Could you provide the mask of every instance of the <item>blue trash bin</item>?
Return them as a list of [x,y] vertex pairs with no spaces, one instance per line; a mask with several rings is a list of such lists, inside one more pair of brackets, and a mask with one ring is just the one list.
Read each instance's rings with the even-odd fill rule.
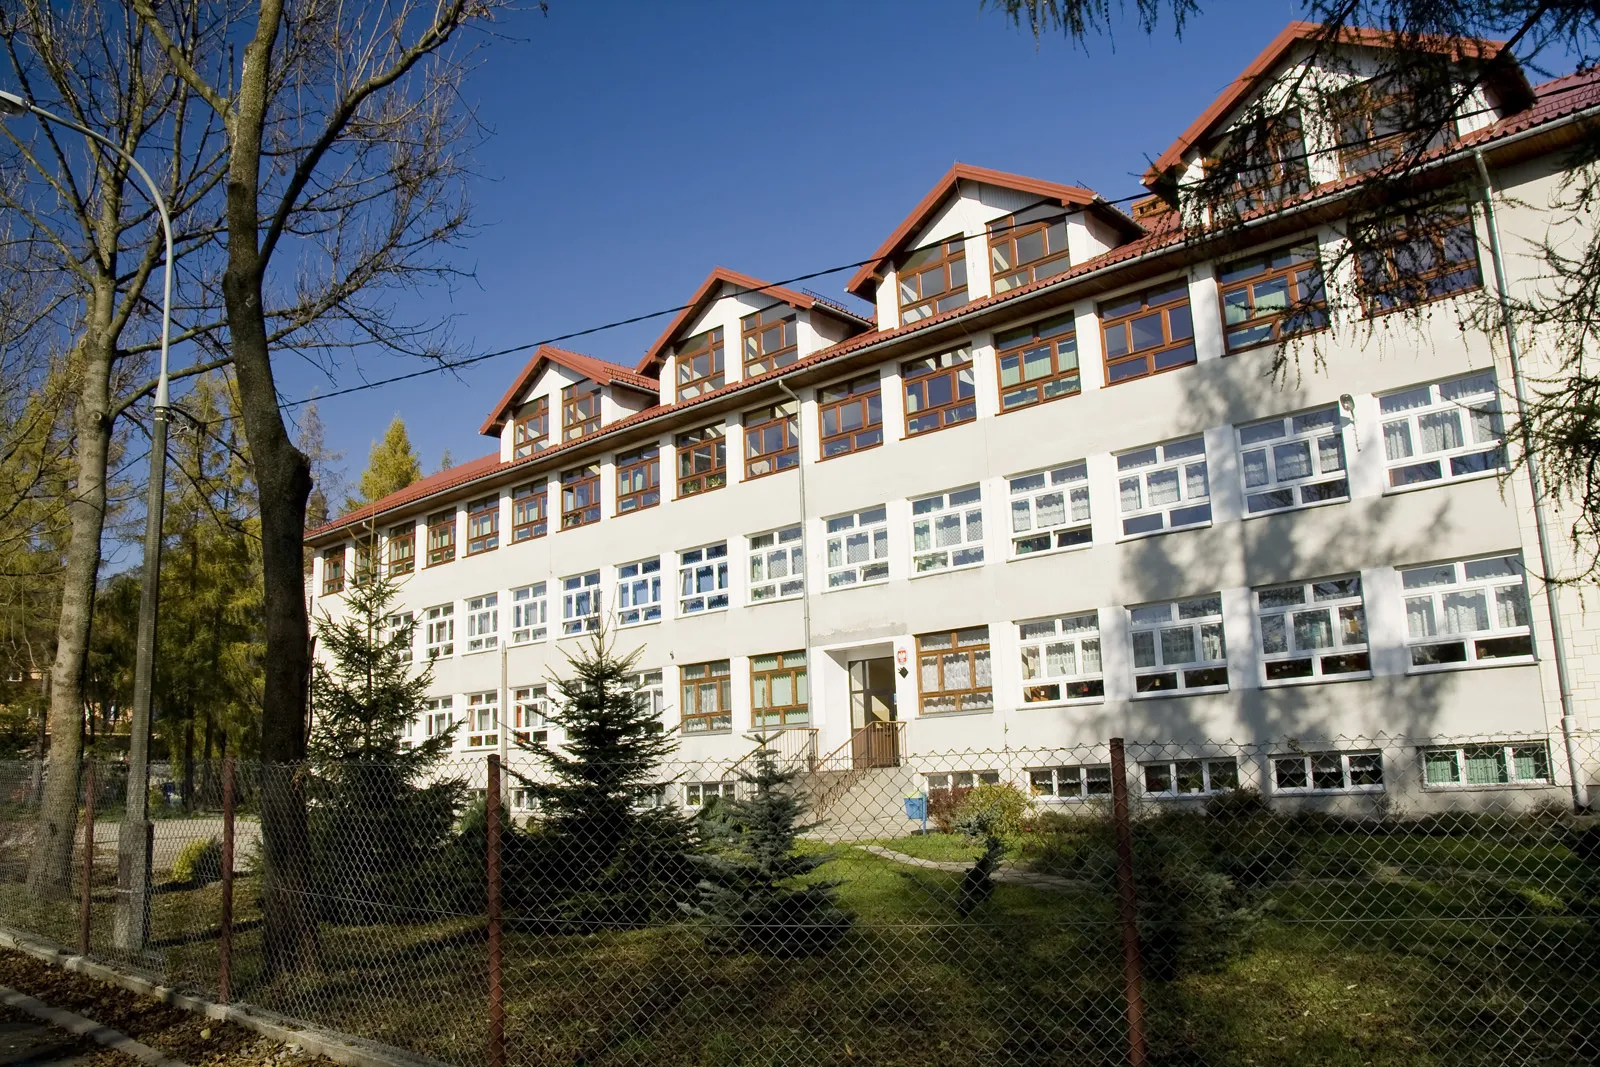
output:
[[925,835],[927,831],[928,807],[928,799],[926,795],[903,798],[907,818],[916,821],[920,821],[922,831]]

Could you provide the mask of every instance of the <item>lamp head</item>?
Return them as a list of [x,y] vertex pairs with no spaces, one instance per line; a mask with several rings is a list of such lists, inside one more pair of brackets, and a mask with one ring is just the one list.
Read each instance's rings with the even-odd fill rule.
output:
[[26,114],[31,110],[30,106],[24,98],[8,92],[0,91],[0,117]]

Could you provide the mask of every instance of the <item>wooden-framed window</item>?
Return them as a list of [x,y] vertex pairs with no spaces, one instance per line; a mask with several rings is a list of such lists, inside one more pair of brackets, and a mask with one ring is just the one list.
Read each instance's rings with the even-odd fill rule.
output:
[[750,480],[796,467],[799,463],[797,406],[792,400],[761,408],[743,415],[746,448],[745,479]]
[[354,547],[354,557],[352,577],[353,584],[358,587],[368,584],[373,578],[375,571],[376,546],[375,538],[369,538],[357,542]]
[[1334,119],[1341,167],[1344,176],[1351,176],[1378,169],[1407,156],[1413,157],[1454,142],[1456,133],[1454,118],[1443,115],[1443,109],[1423,103],[1392,78],[1375,78],[1338,93],[1330,100],[1328,110]]
[[741,318],[741,330],[744,376],[748,378],[792,364],[798,359],[797,334],[797,312],[787,305],[779,304]]
[[327,550],[323,553],[323,572],[322,595],[330,595],[342,592],[345,584],[345,574],[346,552],[344,546]]
[[904,387],[906,436],[914,436],[976,419],[975,376],[970,348],[962,347],[952,351],[907,362],[901,368]]
[[562,388],[562,421],[564,441],[572,441],[599,430],[601,426],[601,388],[596,382],[585,381]]
[[898,288],[901,325],[907,325],[968,303],[967,270],[964,255],[964,239],[958,237],[938,244],[920,249],[909,256],[898,269]]
[[681,734],[731,731],[731,679],[730,660],[724,660],[685,665],[681,669]]
[[466,555],[470,556],[496,549],[499,543],[499,529],[500,503],[498,494],[468,503],[468,531]]
[[876,374],[823,387],[817,392],[822,459],[876,447],[883,443],[881,387],[881,379]]
[[1005,412],[1080,393],[1081,383],[1073,313],[1069,313],[996,334],[994,338],[999,379],[1001,412]]
[[1194,363],[1196,359],[1188,285],[1182,277],[1169,283],[1101,304],[1099,310],[1104,346],[1106,384],[1113,384]]
[[619,515],[656,506],[661,502],[659,446],[652,445],[617,455],[615,460],[617,484],[617,511]]
[[676,398],[680,400],[692,398],[722,387],[725,383],[724,329],[719,327],[680,341],[674,348],[677,381]]
[[1424,207],[1389,225],[1356,255],[1360,289],[1368,315],[1376,315],[1478,288],[1482,283],[1477,241],[1471,208],[1464,204]]
[[389,575],[394,577],[412,573],[415,567],[416,558],[416,528],[414,523],[406,522],[389,528],[387,546],[388,555],[387,559]]
[[806,651],[794,651],[776,654],[751,656],[751,683],[752,727],[783,727],[806,725],[809,721],[809,701]]
[[1302,333],[1326,327],[1329,321],[1324,283],[1314,240],[1259,253],[1221,265],[1218,278],[1227,351],[1231,353],[1278,341]]
[[540,396],[533,401],[528,411],[514,422],[513,458],[526,458],[549,446],[549,402],[547,397]]
[[456,553],[456,534],[457,516],[454,507],[428,515],[427,523],[427,566],[434,566],[444,564],[454,560]]
[[709,426],[704,428],[679,434],[675,439],[678,470],[678,497],[681,498],[724,487],[727,481],[726,441],[724,429],[720,426]]
[[600,465],[591,464],[561,472],[560,476],[561,486],[561,529],[565,530],[597,522],[601,519],[600,486]]
[[512,544],[544,536],[548,533],[548,494],[545,480],[541,480],[514,488],[512,492]]
[[1069,269],[1066,220],[1060,205],[1042,204],[989,223],[989,241],[993,292],[997,295],[1041,279],[1057,275]]
[[1233,183],[1229,195],[1233,212],[1240,215],[1270,207],[1310,188],[1309,170],[1300,113],[1292,110],[1259,118],[1236,129],[1228,138],[1233,143],[1223,150],[1223,155],[1234,167]]
[[994,702],[988,626],[917,635],[919,673],[919,712],[924,715],[993,710]]

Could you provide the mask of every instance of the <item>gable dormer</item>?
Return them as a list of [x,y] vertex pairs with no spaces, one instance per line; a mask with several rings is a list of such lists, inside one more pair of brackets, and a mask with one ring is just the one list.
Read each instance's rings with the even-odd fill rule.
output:
[[949,170],[850,280],[847,291],[876,305],[879,329],[888,330],[959,308],[972,300],[1003,293],[1052,276],[1144,233],[1140,226],[1090,190],[959,164]]
[[1142,181],[1181,209],[1187,222],[1198,223],[1221,202],[1246,214],[1315,187],[1378,169],[1396,160],[1440,148],[1529,106],[1533,94],[1520,68],[1498,42],[1428,36],[1400,38],[1386,31],[1355,27],[1332,30],[1318,23],[1294,22],[1281,32],[1152,165]]
[[527,458],[557,444],[578,440],[618,420],[654,405],[658,387],[654,379],[617,364],[546,345],[538,349],[479,431],[501,439],[501,461]]
[[691,399],[727,385],[783,368],[835,343],[870,329],[871,323],[857,314],[820,298],[718,267],[714,269],[637,365],[635,372],[659,377],[662,404]]

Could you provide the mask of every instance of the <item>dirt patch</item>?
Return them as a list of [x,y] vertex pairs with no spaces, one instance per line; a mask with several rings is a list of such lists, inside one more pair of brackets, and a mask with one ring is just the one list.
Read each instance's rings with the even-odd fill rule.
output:
[[[81,1015],[196,1067],[338,1067],[331,1060],[298,1051],[235,1024],[212,1020],[84,975],[65,972],[19,952],[0,950],[0,983],[49,1004]],[[91,1067],[138,1067],[136,1060],[85,1040],[83,1053],[94,1057]],[[0,1010],[20,1015],[2,1004]]]

